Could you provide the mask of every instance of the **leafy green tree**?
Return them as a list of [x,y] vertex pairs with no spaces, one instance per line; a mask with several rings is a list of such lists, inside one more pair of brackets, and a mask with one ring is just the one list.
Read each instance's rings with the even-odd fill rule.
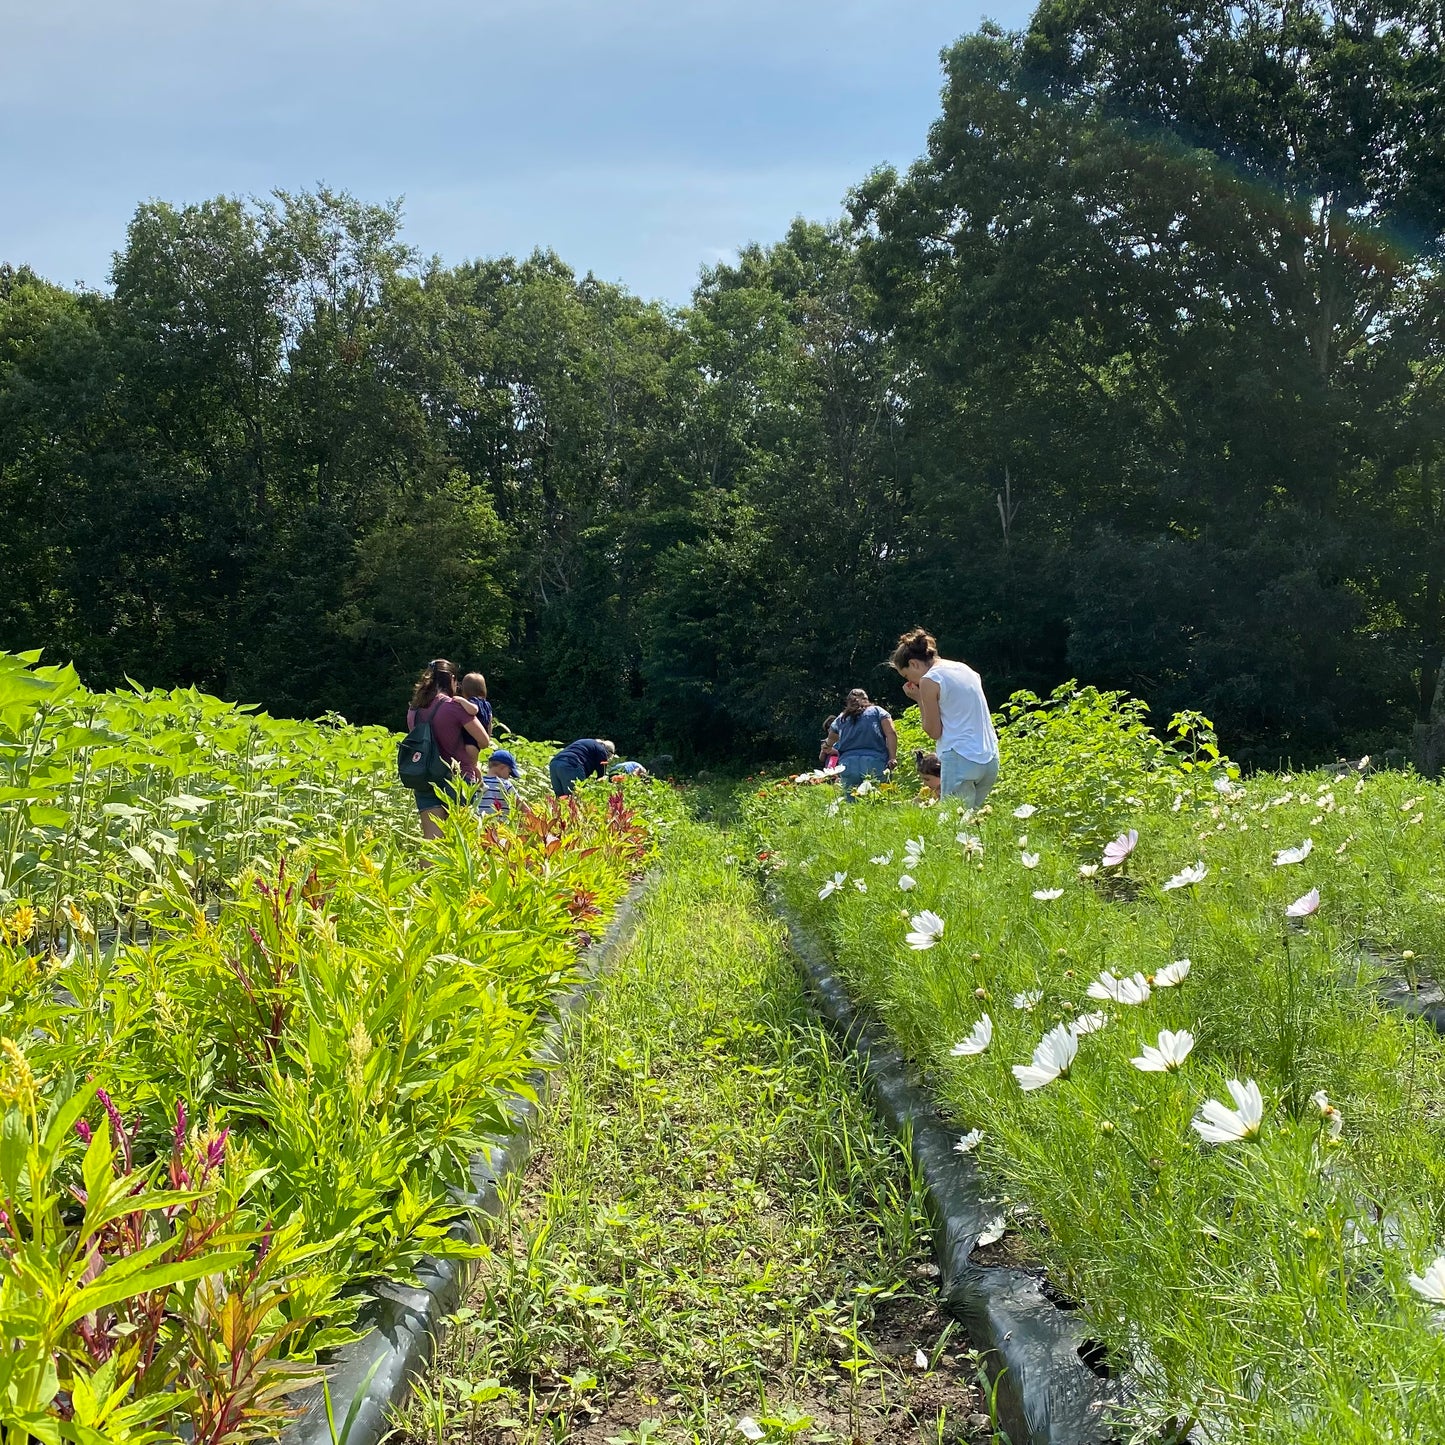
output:
[[[1173,705],[1210,691],[1232,740],[1286,736],[1307,750],[1335,745],[1343,715],[1331,702],[1343,687],[1355,694],[1353,714],[1400,720],[1411,689],[1399,660],[1414,645],[1402,623],[1402,592],[1425,602],[1429,587],[1389,577],[1395,518],[1423,457],[1402,443],[1397,415],[1414,412],[1435,346],[1411,317],[1436,308],[1440,214],[1426,205],[1441,183],[1439,150],[1409,129],[1440,111],[1427,34],[1375,6],[1059,3],[1043,4],[1026,36],[986,28],[947,54],[948,85],[927,156],[905,176],[883,171],[861,186],[852,206],[884,312],[920,376],[918,413],[932,425],[923,463],[938,533],[977,528],[993,478],[1008,466],[1018,494],[1015,542],[1074,561],[1069,574],[1042,567],[1058,631],[1067,631],[1071,672],[1091,667]],[[1282,661],[1258,627],[1211,631],[1218,576],[1185,598],[1179,574],[1206,577],[1205,558],[1283,558],[1291,542],[1313,579],[1299,596],[1292,686],[1250,705],[1252,679],[1272,677]],[[1140,591],[1189,611],[1162,624],[1172,639],[1194,633],[1202,646],[1165,666],[1112,621],[1135,610]],[[1230,575],[1260,616],[1278,576],[1242,562]],[[1135,551],[1115,583],[1097,564]],[[1112,538],[1101,552],[1091,540],[1103,526]],[[1418,249],[1397,242],[1409,224]],[[1310,662],[1331,657],[1328,676]]]

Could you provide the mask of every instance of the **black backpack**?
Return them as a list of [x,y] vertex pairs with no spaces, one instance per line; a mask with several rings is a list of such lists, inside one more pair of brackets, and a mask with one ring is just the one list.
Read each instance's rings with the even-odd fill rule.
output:
[[399,779],[403,786],[414,789],[449,781],[453,775],[452,764],[441,755],[433,730],[432,719],[445,697],[438,696],[427,713],[417,712],[414,727],[398,742],[397,769]]

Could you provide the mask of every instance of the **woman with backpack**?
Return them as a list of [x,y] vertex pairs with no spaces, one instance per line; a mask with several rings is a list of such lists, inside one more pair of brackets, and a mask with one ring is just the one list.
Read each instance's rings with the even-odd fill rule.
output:
[[[415,686],[407,714],[407,736],[399,749],[399,773],[415,794],[424,839],[441,837],[441,821],[447,816],[449,803],[459,800],[455,779],[458,775],[469,783],[481,782],[477,748],[490,746],[490,740],[473,707],[459,698],[457,672],[452,662],[440,658],[426,666]],[[417,771],[423,771],[428,775],[417,778]]]
[[872,703],[865,689],[855,688],[848,693],[843,710],[831,721],[824,747],[831,746],[844,770],[841,779],[844,795],[848,795],[866,778],[881,778],[896,765],[898,739],[892,718],[883,708]]

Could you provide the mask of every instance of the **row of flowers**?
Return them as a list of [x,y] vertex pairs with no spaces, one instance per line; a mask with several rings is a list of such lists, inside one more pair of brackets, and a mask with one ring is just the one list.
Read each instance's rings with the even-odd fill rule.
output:
[[[1079,879],[1088,880],[1104,870],[1122,869],[1139,843],[1139,829],[1131,828],[1106,844],[1100,863],[1079,863]],[[896,883],[905,894],[919,886],[914,874],[922,862],[927,847],[922,838],[908,838],[903,849],[903,871]],[[1201,858],[1159,884],[1165,894],[1203,882],[1210,872]],[[1284,867],[1305,861],[1314,850],[1314,841],[1307,837],[1297,848],[1283,848],[1274,855],[1274,867]],[[1286,918],[1307,918],[1319,908],[1319,890],[1316,886],[1285,908]],[[978,835],[964,830],[956,836],[966,858],[983,858],[984,844]],[[839,870],[826,880],[817,894],[820,900],[838,893],[849,881],[847,871]],[[1043,862],[1042,854],[1027,852],[1027,834],[1019,838],[1019,864],[1031,870]],[[1052,903],[1064,896],[1064,888],[1033,889],[1034,902]],[[877,867],[892,867],[893,853],[883,853],[867,859]],[[1030,802],[1013,810],[1016,818],[1027,819],[1038,811]],[[856,892],[868,893],[868,885],[865,879],[852,879]],[[917,948],[927,948],[932,944],[912,944]]]

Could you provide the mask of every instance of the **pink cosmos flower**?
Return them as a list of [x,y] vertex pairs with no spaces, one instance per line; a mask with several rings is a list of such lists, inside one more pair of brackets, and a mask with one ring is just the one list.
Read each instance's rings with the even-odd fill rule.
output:
[[1320,905],[1321,899],[1317,886],[1290,904],[1286,910],[1286,917],[1301,918],[1309,916],[1316,912]]

